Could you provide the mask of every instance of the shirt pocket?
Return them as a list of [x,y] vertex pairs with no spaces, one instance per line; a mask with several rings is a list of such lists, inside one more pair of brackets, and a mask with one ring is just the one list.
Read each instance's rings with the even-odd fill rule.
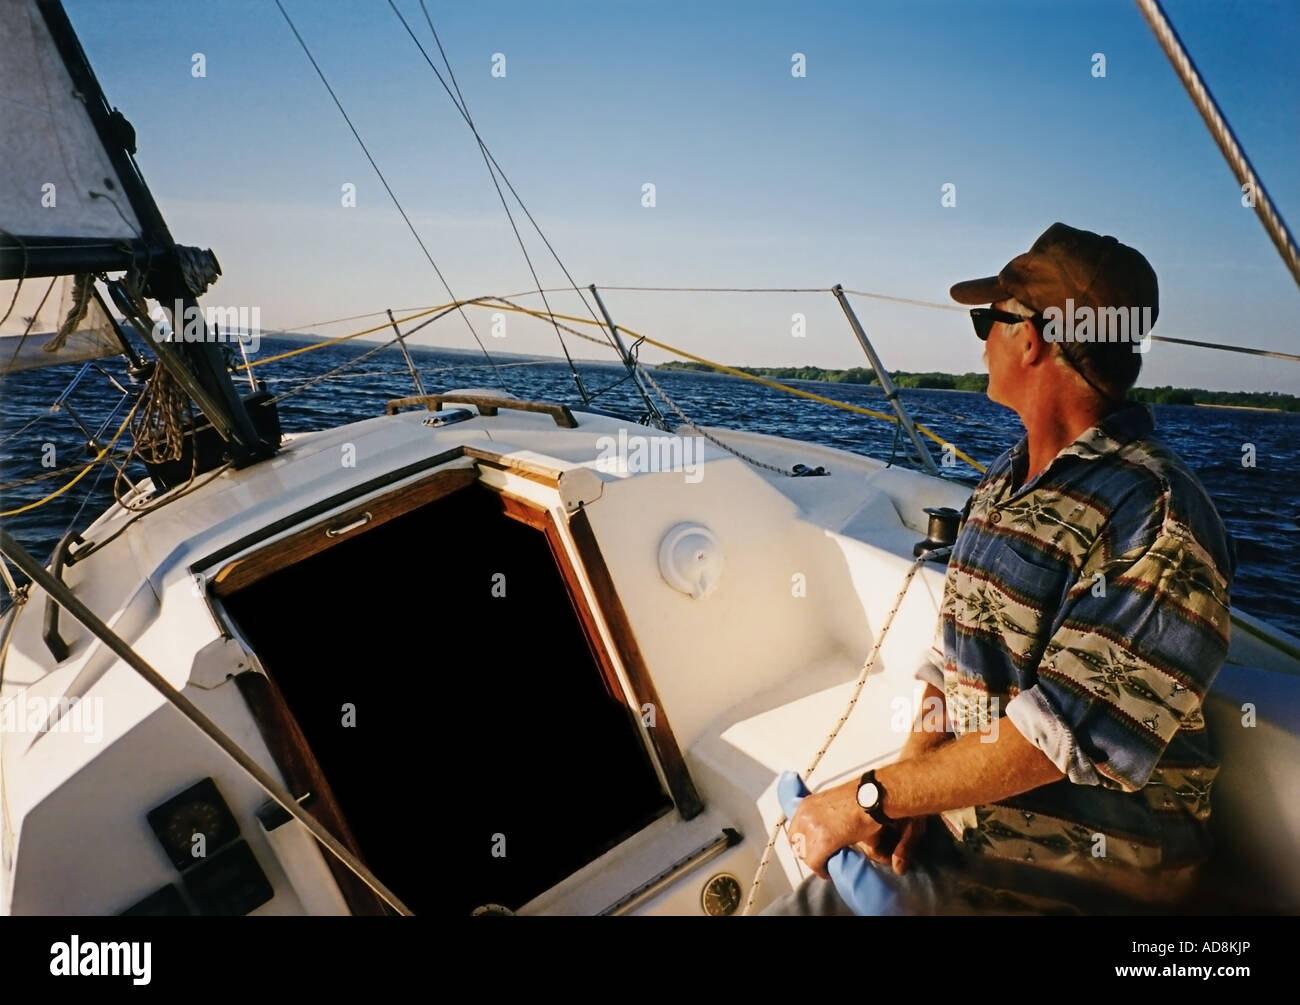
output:
[[1069,568],[1046,556],[1025,554],[1027,545],[1002,538],[991,543],[986,559],[990,582],[996,591],[994,597],[1000,605],[999,617],[1005,646],[1022,674],[1021,688],[1031,686],[1036,679],[1036,668],[1063,607],[1069,579]]

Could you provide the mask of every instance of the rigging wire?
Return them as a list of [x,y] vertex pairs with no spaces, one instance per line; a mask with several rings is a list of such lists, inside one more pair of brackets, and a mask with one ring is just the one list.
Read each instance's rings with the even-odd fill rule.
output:
[[[6,492],[18,487],[34,484],[64,475],[77,470],[84,465],[81,461],[76,463],[23,478],[14,480],[0,484],[0,493]],[[130,450],[108,455],[104,460],[109,463],[126,459],[130,454]]]
[[[844,410],[892,422],[898,422],[897,416],[869,409],[745,372],[688,352],[625,327],[619,326],[629,335],[665,351],[755,383]],[[916,429],[946,449],[951,448],[955,455],[981,472],[987,470],[984,466],[922,424],[916,423]],[[505,305],[502,309],[533,315],[539,312],[510,303],[499,297],[491,298]],[[586,319],[565,315],[554,315],[558,318],[580,324],[591,324]],[[571,333],[592,342],[599,342],[591,336],[566,328]],[[654,383],[642,365],[638,363],[642,376]],[[663,391],[656,386],[657,393],[663,397]]]
[[[644,292],[783,293],[830,293],[830,287],[658,287],[627,285],[602,285],[601,290]],[[1153,335],[1146,336],[1152,341],[1247,354],[1300,363],[1300,354],[1170,336]],[[845,288],[846,293],[871,299],[967,314],[968,308],[956,305],[911,298],[898,297],[877,292]],[[376,311],[313,323],[321,327],[350,320],[383,315],[384,311]],[[366,331],[313,344],[305,349],[294,350],[293,354],[324,345],[380,330],[390,326],[380,325]],[[528,296],[536,295],[540,291],[528,290],[510,294],[500,299],[516,300]],[[437,307],[404,309],[420,312],[409,316],[413,318],[448,305]],[[565,293],[573,291],[567,287],[548,287],[544,293]],[[257,360],[252,365],[257,366],[285,356]],[[296,329],[279,329],[280,333],[300,330]]]
[[[401,338],[405,338],[456,309],[462,309],[464,305],[473,304],[477,301],[465,301],[444,305],[442,309],[435,308],[430,311],[438,311],[434,315],[402,335],[389,340],[325,373],[311,378],[296,388],[275,397],[271,402],[277,402],[359,364],[398,343]],[[257,362],[267,363],[279,358],[304,352],[313,347],[306,347],[280,356]],[[330,341],[334,343],[357,337],[358,333]],[[378,326],[370,331],[392,328],[392,324]],[[257,363],[245,364],[249,368]],[[499,367],[493,362],[494,371]]]
[[273,397],[269,403],[277,403],[293,395],[300,393],[317,384],[327,380],[397,344],[398,339],[394,338],[329,371],[312,377],[291,389]]
[[[76,512],[69,521],[64,531],[64,536],[76,527],[86,507],[95,495],[105,473],[108,469],[113,458],[109,456],[104,463],[100,464],[93,480],[85,494]],[[121,398],[118,402],[110,416],[116,414],[117,409],[125,399]],[[127,459],[131,456],[128,452]]]
[[[455,96],[451,93],[425,49],[393,1],[389,0],[389,5],[450,97],[455,106],[469,126],[476,140],[483,160],[535,285],[548,312],[550,307],[535,268],[488,156],[486,146],[471,118],[461,90],[422,0],[421,6],[455,89]],[[575,384],[584,403],[589,403],[590,399],[571,357],[557,324],[554,329]]]
[[[762,378],[739,369],[724,365],[640,334],[630,329],[625,329],[629,335],[672,354],[777,390],[818,401],[836,408],[895,422],[897,417]],[[829,292],[829,288],[813,287],[659,287],[607,286],[606,289],[649,290],[679,292],[727,292],[750,293]],[[532,295],[532,290],[506,297],[484,296],[463,303],[487,307],[487,301],[493,301],[507,309],[557,323],[560,319],[586,325],[600,322],[574,316],[533,310],[514,303],[513,298]],[[1149,335],[1152,339],[1300,361],[1300,356],[1244,347],[1236,347],[1165,336]],[[257,366],[333,344],[389,327],[380,325],[353,334],[304,346],[281,355],[253,362],[250,366]],[[962,312],[965,308],[860,290],[846,290],[856,295]],[[597,345],[605,345],[601,340],[561,324],[561,330]],[[917,426],[925,436],[944,446],[951,445],[922,425]],[[982,472],[985,467],[958,450],[956,455]],[[548,292],[570,292],[563,288],[553,288]],[[656,393],[663,397],[662,389],[656,388]],[[440,305],[443,310],[455,305]]]
[[397,308],[366,312],[332,319],[311,322],[296,326],[286,327],[263,332],[263,336],[306,333],[315,328],[324,327],[348,321],[358,320],[372,317],[385,316],[387,310],[393,310],[399,313],[406,311],[413,311],[422,312],[433,308],[428,305],[419,307]]
[[[354,373],[343,372],[335,375],[332,379],[340,380],[385,378],[397,376],[409,376],[409,369],[382,369],[380,370],[367,370]],[[442,366],[422,367],[422,373],[429,374],[455,371],[481,367],[482,363],[462,363]],[[535,360],[497,364],[501,369],[529,366],[544,366],[557,365],[558,361],[551,358],[544,358]],[[279,378],[259,378],[264,382],[270,384],[295,379],[291,377]],[[296,388],[285,393],[284,398],[298,392]],[[383,347],[391,348],[394,343],[390,342]]]
[[1255,211],[1295,282],[1300,286],[1300,258],[1293,238],[1208,88],[1158,0],[1136,0],[1137,5],[1206,125],[1242,189],[1253,194]]
[[[830,287],[707,287],[673,286],[607,285],[603,284],[599,287],[604,290],[642,292],[739,293],[830,293]],[[1240,353],[1300,363],[1300,354],[1177,337],[1153,334],[1146,336],[1152,341]],[[877,292],[845,288],[844,293],[871,299],[964,314],[969,313],[967,307],[946,303],[890,295]],[[569,292],[566,287],[552,287],[544,292]],[[532,294],[532,290],[511,295],[511,300]]]
[[183,487],[169,493],[149,506],[137,507],[118,500],[118,505],[123,509],[134,513],[116,531],[102,541],[92,543],[79,549],[75,554],[69,556],[66,565],[70,565],[89,557],[114,541],[139,519],[207,485],[233,466],[233,461],[228,461],[212,471],[203,479],[193,479]]
[[[593,320],[599,325],[600,320],[566,266],[508,178],[494,156],[480,137],[470,121],[466,110],[462,109],[467,122],[473,131],[484,153],[519,205],[521,209],[568,281],[570,290],[577,294],[584,307]],[[420,0],[422,10],[437,45],[454,83],[454,75],[425,5],[425,0]],[[614,352],[621,357],[612,335],[602,327],[602,331]]]
[[[276,5],[328,92],[386,191],[451,299],[459,304],[446,279],[392,188],[348,115],[341,102],[280,0],[275,0]],[[496,370],[495,364],[466,313],[461,308],[460,312],[473,337],[490,365]],[[513,393],[502,377],[497,373],[498,381],[509,393]]]
[[[391,329],[392,323],[383,323],[356,332],[310,344],[269,357],[237,365],[233,370],[248,370],[335,345],[370,334]],[[441,309],[456,307],[458,303],[469,304],[473,300],[440,305],[398,319],[398,324],[429,315]]]
[[45,505],[71,489],[108,454],[128,427],[143,399],[143,394],[128,412],[123,422],[107,445],[73,478],[57,490],[34,502],[11,510],[0,512],[0,517],[10,517],[33,510]]
[[[385,317],[388,309],[397,313],[408,312],[417,312],[414,316],[419,316],[428,311],[438,309],[438,305],[422,305],[422,306],[399,308],[388,308],[324,320],[306,323],[293,327],[284,327],[272,330],[264,331],[263,336],[271,336],[291,334],[307,334],[312,328],[325,327],[349,321],[375,317]],[[513,297],[529,296],[539,292],[533,289],[509,295]],[[568,292],[567,286],[558,288],[548,288],[546,292]]]
[[[472,131],[491,172],[495,170],[494,181],[500,177],[569,283],[567,288],[542,288],[538,286],[537,293],[545,298],[545,292],[571,292],[576,293],[593,321],[600,325],[600,320],[564,263],[493,154],[481,137],[469,115],[462,95],[459,101],[449,88],[423,46],[393,3],[389,0],[391,6],[445,91]],[[421,7],[432,35],[456,89],[456,96],[461,94],[448,59],[424,2],[421,0]],[[610,348],[622,358],[611,334],[602,329]]]
[[0,448],[26,431],[42,419],[54,414],[52,409],[40,413],[25,423],[17,430],[0,440]]

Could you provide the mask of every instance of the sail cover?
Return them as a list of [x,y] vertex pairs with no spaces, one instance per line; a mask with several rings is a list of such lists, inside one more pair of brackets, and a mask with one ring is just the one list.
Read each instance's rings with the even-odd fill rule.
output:
[[[20,237],[126,239],[138,237],[141,227],[35,0],[0,0],[0,159],[0,228]],[[92,197],[92,190],[112,198]],[[8,305],[7,299],[0,303],[0,314]]]
[[[56,277],[52,279],[28,279],[19,290],[17,281],[0,282],[0,352],[0,376],[34,368],[73,363],[121,353],[122,347],[99,298],[89,288],[81,299],[85,306],[84,317],[79,317],[77,286],[75,277]],[[71,314],[74,319],[61,339],[59,331]]]

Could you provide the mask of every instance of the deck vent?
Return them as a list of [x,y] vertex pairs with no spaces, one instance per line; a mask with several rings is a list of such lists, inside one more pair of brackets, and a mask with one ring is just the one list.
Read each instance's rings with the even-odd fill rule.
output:
[[662,540],[659,551],[659,565],[662,576],[670,586],[697,599],[703,599],[715,591],[722,571],[723,559],[718,540],[706,526],[684,522],[673,527]]

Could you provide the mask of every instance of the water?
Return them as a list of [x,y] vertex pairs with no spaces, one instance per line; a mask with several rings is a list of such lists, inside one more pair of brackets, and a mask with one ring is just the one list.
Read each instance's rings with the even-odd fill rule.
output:
[[[1300,501],[1296,473],[1300,460],[1300,414],[1155,405],[1158,434],[1179,452],[1205,484],[1236,541],[1239,565],[1232,598],[1237,606],[1300,636]],[[655,378],[688,416],[702,424],[733,427],[812,441],[886,459],[894,446],[894,426],[727,376],[659,370]],[[75,365],[19,374],[0,383],[0,481],[7,483],[47,472],[41,461],[52,443],[57,468],[85,462],[84,439],[66,415],[48,415],[21,433],[22,424],[47,409],[77,371]],[[360,364],[357,370],[310,387],[279,404],[285,431],[308,431],[382,414],[386,400],[415,392],[398,350],[388,348]],[[565,364],[500,358],[495,371],[478,355],[443,350],[413,349],[427,389],[505,386],[518,396],[582,404]],[[1015,414],[973,392],[903,390],[902,395],[913,416],[984,464],[1017,441],[1023,432]],[[83,528],[111,503],[112,472],[101,465],[65,494],[39,509],[4,519],[5,527],[37,555],[45,558],[68,527]],[[308,352],[258,370],[275,393],[285,392],[374,348],[357,343],[346,343]],[[639,397],[618,365],[579,363],[580,374],[596,406],[634,417],[642,412]],[[92,372],[70,400],[81,416],[94,426],[103,421],[117,394]],[[879,411],[889,411],[879,389],[861,386],[796,382],[807,389]],[[71,478],[76,471],[2,492],[4,511],[37,500]],[[262,341],[261,357],[303,346],[302,342],[266,336]],[[1254,446],[1255,467],[1243,466],[1243,447]],[[120,362],[104,361],[103,369],[121,377]],[[107,430],[110,436],[125,413],[118,413]]]

